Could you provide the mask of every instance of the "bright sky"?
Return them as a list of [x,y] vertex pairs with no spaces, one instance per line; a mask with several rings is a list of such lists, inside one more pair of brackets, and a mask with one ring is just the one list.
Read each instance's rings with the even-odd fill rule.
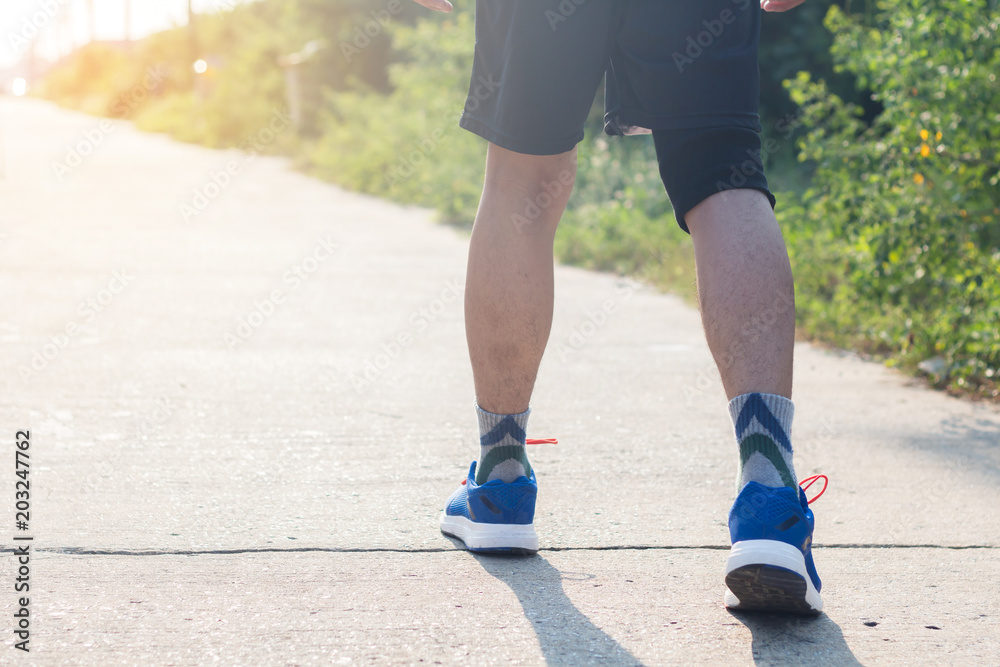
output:
[[[26,50],[23,38],[30,37],[36,26],[40,26],[40,47],[42,54],[49,58],[54,58],[89,40],[88,0],[0,0],[0,68],[7,67],[17,62]],[[89,0],[94,5],[95,23],[95,38],[103,40],[120,40],[126,36],[125,15],[126,2],[131,2],[131,24],[129,32],[133,38],[139,38],[154,32],[186,23],[187,0]],[[194,10],[199,13],[223,11],[244,0],[193,0]]]

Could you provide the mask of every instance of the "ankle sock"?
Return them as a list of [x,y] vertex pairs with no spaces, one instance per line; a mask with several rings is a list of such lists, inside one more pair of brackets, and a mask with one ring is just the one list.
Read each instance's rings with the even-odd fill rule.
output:
[[789,437],[794,413],[793,403],[789,399],[773,394],[750,393],[738,396],[729,403],[729,411],[734,424],[736,438],[740,452],[740,466],[737,484],[737,492],[741,491],[751,480],[770,487],[798,487],[792,461],[793,452]]
[[481,409],[477,403],[476,408],[480,431],[481,454],[477,467],[475,484],[483,484],[494,479],[499,479],[506,483],[514,482],[519,476],[530,476],[531,468],[527,458],[525,444],[526,436],[525,432],[530,409],[520,414],[506,415],[494,414]]

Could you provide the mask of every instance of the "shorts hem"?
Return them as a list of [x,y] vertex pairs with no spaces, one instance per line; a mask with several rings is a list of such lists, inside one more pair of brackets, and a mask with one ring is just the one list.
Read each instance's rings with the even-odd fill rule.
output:
[[581,131],[577,138],[559,142],[544,143],[521,139],[502,133],[491,125],[464,112],[459,121],[460,127],[500,147],[513,152],[530,155],[543,156],[557,155],[571,151],[585,137]]
[[630,110],[626,112],[618,109],[605,114],[605,132],[612,136],[627,136],[639,133],[635,130],[640,129],[648,131],[663,131],[706,128],[713,127],[733,127],[750,129],[758,133],[762,131],[759,114],[747,112],[733,112],[722,114],[704,114],[656,116]]
[[747,189],[759,191],[766,196],[773,211],[776,205],[776,198],[766,186],[755,184],[748,184],[744,186],[721,189],[717,187],[708,188],[688,194],[680,201],[676,202],[674,209],[675,217],[679,227],[685,232],[690,234],[685,218],[688,212],[713,195],[734,190]]

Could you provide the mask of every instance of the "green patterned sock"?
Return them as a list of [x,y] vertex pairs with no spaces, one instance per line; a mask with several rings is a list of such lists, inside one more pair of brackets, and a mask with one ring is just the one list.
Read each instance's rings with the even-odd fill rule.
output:
[[525,431],[530,409],[520,414],[508,415],[498,415],[483,410],[476,404],[476,409],[480,430],[481,455],[477,467],[475,484],[483,484],[494,479],[499,479],[506,483],[514,482],[519,476],[531,476],[531,467],[526,456]]
[[794,488],[798,486],[792,462],[793,452],[789,437],[794,411],[793,402],[781,396],[769,394],[751,393],[736,397],[729,404],[729,411],[734,424],[736,437],[740,450],[740,468],[737,491],[742,490],[750,480],[771,487],[787,486]]

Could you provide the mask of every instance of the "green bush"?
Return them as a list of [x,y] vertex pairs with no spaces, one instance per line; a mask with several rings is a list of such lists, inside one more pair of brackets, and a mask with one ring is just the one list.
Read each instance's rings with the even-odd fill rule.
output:
[[793,99],[804,108],[803,121],[813,129],[801,143],[801,158],[817,165],[813,185],[782,216],[789,233],[800,293],[800,322],[814,336],[881,354],[912,368],[921,362],[939,384],[997,395],[995,378],[1000,366],[1000,125],[1000,49],[997,42],[1000,17],[995,2],[908,0],[882,3],[877,25],[866,27],[833,7],[826,22],[836,37],[832,53],[839,67],[856,75],[860,85],[868,87],[885,110],[868,126],[861,121],[858,107],[848,104],[803,73],[789,85]]
[[446,19],[423,19],[413,26],[397,24],[390,29],[400,60],[389,68],[390,93],[373,90],[331,92],[328,96],[328,111],[320,121],[321,136],[309,158],[320,174],[353,189],[404,202],[434,207],[446,222],[468,224],[475,217],[484,171],[484,142],[457,126],[468,88],[474,40],[473,13],[463,8]]
[[116,101],[132,87],[136,72],[135,66],[127,54],[116,48],[101,43],[92,43],[80,48],[74,55],[53,68],[34,90],[34,94],[50,99],[63,106],[96,115],[123,116],[115,110]]
[[661,183],[651,137],[611,138],[601,135],[599,122],[593,127],[579,147],[577,181],[569,207],[560,224],[555,243],[555,252],[560,261],[593,269],[634,276],[662,288],[676,289],[693,299],[694,267],[690,237],[677,227],[672,210]]

